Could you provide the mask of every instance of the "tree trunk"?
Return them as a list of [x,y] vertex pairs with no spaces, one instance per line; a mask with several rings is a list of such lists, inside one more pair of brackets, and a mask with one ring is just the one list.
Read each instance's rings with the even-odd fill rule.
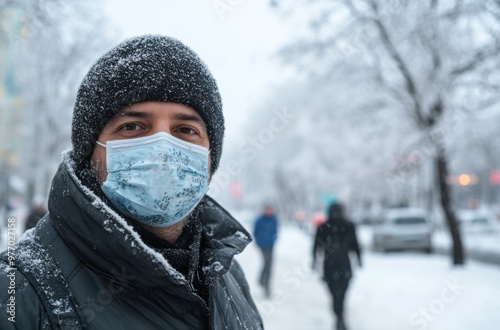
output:
[[448,162],[443,148],[439,148],[436,159],[437,177],[440,194],[440,201],[444,212],[448,227],[452,240],[452,255],[453,265],[463,265],[465,262],[465,258],[462,240],[458,225],[457,219],[452,207],[452,203],[450,199],[450,188],[447,183],[448,171]]

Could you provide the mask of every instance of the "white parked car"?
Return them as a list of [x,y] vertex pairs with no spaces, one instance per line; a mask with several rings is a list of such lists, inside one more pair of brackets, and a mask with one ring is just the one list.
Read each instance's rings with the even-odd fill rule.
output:
[[375,249],[384,251],[395,250],[423,250],[429,253],[432,253],[432,237],[433,227],[429,220],[429,216],[425,210],[413,208],[401,208],[388,210],[384,216],[382,222],[374,228],[373,235],[373,245]]
[[458,222],[462,233],[466,235],[471,234],[492,234],[497,233],[500,231],[497,223],[496,222],[494,214],[483,210],[464,210],[458,212],[457,215]]

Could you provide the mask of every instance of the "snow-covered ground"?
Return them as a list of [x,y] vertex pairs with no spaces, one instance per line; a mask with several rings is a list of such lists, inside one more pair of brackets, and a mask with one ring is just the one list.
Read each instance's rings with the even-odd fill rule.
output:
[[[465,267],[453,268],[448,257],[418,253],[394,253],[384,254],[372,252],[365,248],[363,269],[355,268],[355,274],[348,292],[346,303],[346,319],[350,330],[402,330],[409,329],[464,330],[476,329],[485,330],[496,330],[500,328],[500,267],[469,261]],[[310,271],[312,237],[292,226],[282,226],[276,249],[273,280],[273,294],[269,299],[265,299],[257,280],[261,265],[260,253],[253,243],[237,258],[245,270],[254,298],[264,320],[267,330],[280,329],[333,329],[334,319],[326,286],[320,279],[320,274]],[[360,240],[364,242],[368,241],[368,232],[360,230]]]
[[[403,330],[407,329],[452,330],[500,330],[500,266],[492,266],[468,260],[466,267],[457,268],[451,267],[450,257],[420,253],[391,253],[385,254],[372,252],[369,248],[371,233],[368,227],[358,227],[359,240],[365,245],[363,257],[363,268],[354,268],[355,273],[346,300],[346,318],[350,330]],[[334,321],[329,294],[319,272],[311,272],[312,236],[293,226],[282,226],[276,248],[273,278],[273,294],[266,300],[256,281],[262,264],[258,248],[252,243],[242,254],[237,257],[244,269],[256,303],[264,319],[266,330],[297,329],[333,329]],[[499,248],[494,238],[487,238],[468,240],[470,245]],[[252,216],[245,216],[243,222],[251,233]],[[6,246],[6,230],[1,234],[1,250]],[[446,244],[446,238],[437,238],[435,244]],[[23,231],[18,225],[18,235]]]

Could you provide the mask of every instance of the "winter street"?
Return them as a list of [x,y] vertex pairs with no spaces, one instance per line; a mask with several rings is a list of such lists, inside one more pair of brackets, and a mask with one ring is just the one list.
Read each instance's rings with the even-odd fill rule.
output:
[[0,0],[0,330],[89,329],[264,330],[500,330],[500,0],[399,1],[375,0],[156,1],[88,0]]
[[[497,282],[500,277],[500,268],[468,260],[464,268],[451,268],[449,257],[440,255],[428,255],[421,253],[395,253],[383,254],[370,251],[364,247],[364,264],[362,270],[357,267],[346,299],[347,324],[350,330],[399,330],[412,329],[459,330],[479,329],[484,330],[496,330],[500,321],[500,299],[500,287]],[[310,264],[311,242],[312,238],[295,227],[283,226],[276,248],[273,278],[273,293],[270,299],[265,299],[256,281],[261,259],[253,242],[238,258],[244,268],[256,302],[265,322],[267,329],[333,329],[334,319],[326,286],[320,281],[320,271],[311,272]],[[366,231],[358,229],[362,241],[366,241]]]

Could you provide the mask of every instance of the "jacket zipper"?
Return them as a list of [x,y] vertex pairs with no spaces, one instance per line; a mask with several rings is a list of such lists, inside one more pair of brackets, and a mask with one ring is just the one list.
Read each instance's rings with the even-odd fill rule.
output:
[[[207,315],[208,325],[206,329],[212,329],[212,318],[211,311],[206,301],[198,294],[196,289],[193,284],[193,278],[190,278],[190,279],[186,285],[186,286],[191,294],[195,299],[195,302],[199,304],[201,308],[205,311],[206,315]],[[201,286],[201,282],[198,277],[198,281],[199,281]],[[209,297],[209,291],[206,296]],[[196,270],[196,276],[198,276],[198,274]]]

